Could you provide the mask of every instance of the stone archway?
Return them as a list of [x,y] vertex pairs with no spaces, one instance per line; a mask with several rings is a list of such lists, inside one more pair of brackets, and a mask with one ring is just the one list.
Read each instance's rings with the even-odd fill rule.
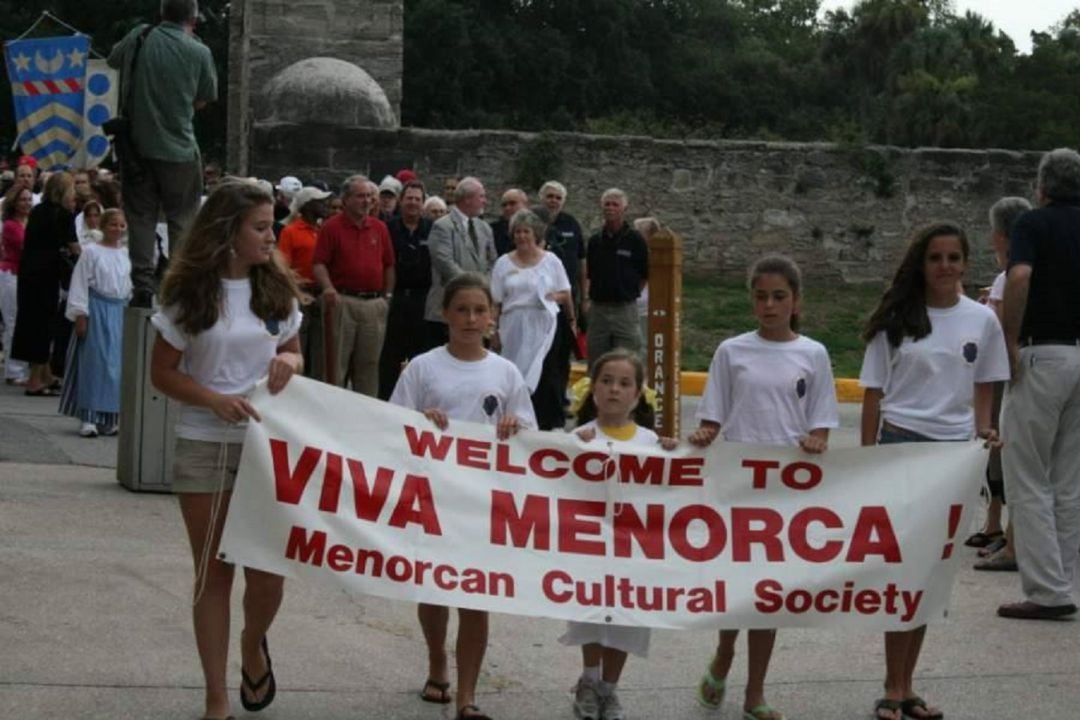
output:
[[[342,126],[397,127],[400,111],[403,68],[403,0],[306,0],[302,3],[279,0],[234,0],[231,7],[229,52],[228,169],[243,175],[253,163],[251,140],[255,126],[283,122],[307,122]],[[337,113],[325,112],[337,102],[342,110]]]

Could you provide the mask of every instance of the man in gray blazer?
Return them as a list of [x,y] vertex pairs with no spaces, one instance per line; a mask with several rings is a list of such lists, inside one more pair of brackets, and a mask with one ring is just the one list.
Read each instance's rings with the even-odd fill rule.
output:
[[477,272],[488,276],[497,257],[491,226],[480,217],[484,211],[486,203],[485,188],[476,177],[466,177],[459,182],[454,193],[454,204],[448,213],[433,224],[428,240],[428,245],[432,269],[432,285],[427,298],[425,312],[430,346],[434,347],[447,342],[447,326],[442,314],[443,287],[454,277],[465,272]]

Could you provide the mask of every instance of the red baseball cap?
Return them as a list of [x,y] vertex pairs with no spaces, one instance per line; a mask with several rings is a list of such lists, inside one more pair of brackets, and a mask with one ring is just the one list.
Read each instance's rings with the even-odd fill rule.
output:
[[395,176],[397,180],[403,184],[416,180],[418,176],[415,172],[409,169],[401,169]]
[[26,165],[32,168],[36,169],[38,164],[36,159],[33,157],[28,155],[20,156],[17,162],[17,166],[21,166]]

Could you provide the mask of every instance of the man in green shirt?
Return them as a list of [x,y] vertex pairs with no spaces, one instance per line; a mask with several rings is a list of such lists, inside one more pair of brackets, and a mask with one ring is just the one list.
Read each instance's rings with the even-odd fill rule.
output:
[[131,124],[133,143],[140,157],[136,172],[125,166],[122,181],[125,212],[130,230],[129,243],[134,293],[132,305],[150,307],[154,291],[155,247],[155,228],[162,213],[167,221],[170,254],[190,225],[200,205],[202,186],[201,158],[193,127],[194,112],[217,98],[217,78],[211,51],[193,35],[198,13],[197,0],[161,0],[161,23],[151,28],[143,23],[132,30],[112,49],[107,63],[121,72],[121,100]]

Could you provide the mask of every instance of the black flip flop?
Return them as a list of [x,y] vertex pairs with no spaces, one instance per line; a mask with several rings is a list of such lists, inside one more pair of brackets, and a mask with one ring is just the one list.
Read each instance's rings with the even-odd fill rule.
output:
[[[449,704],[452,700],[449,692],[450,682],[439,682],[429,678],[425,683],[423,688],[420,693],[421,700],[425,702],[437,704]],[[433,690],[439,694],[432,693],[429,694],[429,690]]]
[[1001,531],[990,533],[980,531],[973,534],[965,540],[964,544],[969,547],[980,548],[986,547],[996,539],[1005,535]]
[[[455,720],[493,720],[488,716],[480,713],[480,709],[475,705],[464,705],[457,713]],[[465,711],[470,710],[481,714],[466,715]]]
[[51,386],[44,386],[35,390],[25,389],[24,395],[32,397],[55,397],[59,396],[60,392]]
[[[242,682],[240,690],[240,701],[245,710],[252,712],[257,712],[269,706],[274,700],[276,693],[276,683],[272,668],[272,663],[266,638],[264,635],[261,646],[267,662],[267,672],[255,683],[241,666]],[[245,686],[254,697],[267,683],[269,686],[266,694],[261,701],[249,701],[244,692]]]
[[[927,704],[921,697],[916,696],[905,699],[901,704],[901,710],[904,717],[916,720],[942,720],[944,713],[940,711],[933,713],[929,713]],[[916,714],[917,710],[921,710],[923,714]]]

